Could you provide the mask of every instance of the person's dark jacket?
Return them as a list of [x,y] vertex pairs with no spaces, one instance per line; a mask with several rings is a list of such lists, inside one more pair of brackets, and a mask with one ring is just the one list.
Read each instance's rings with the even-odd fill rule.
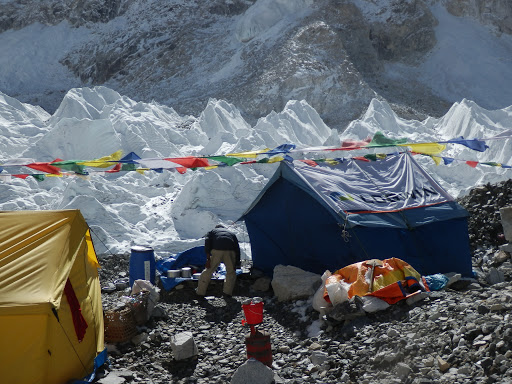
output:
[[214,228],[206,234],[205,241],[205,251],[207,255],[210,255],[212,249],[221,250],[231,250],[235,251],[236,259],[235,266],[238,267],[240,266],[240,252],[239,243],[236,235],[231,232],[225,228]]

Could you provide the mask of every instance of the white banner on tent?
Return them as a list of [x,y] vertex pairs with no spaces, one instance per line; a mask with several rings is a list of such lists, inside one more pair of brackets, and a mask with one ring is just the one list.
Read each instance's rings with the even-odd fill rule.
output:
[[331,207],[337,211],[354,212],[390,212],[415,207],[425,206],[454,200],[451,196],[443,189],[416,162],[408,152],[399,155],[389,156],[382,160],[367,162],[359,160],[349,159],[335,166],[322,163],[315,167],[295,162],[295,168],[305,181],[313,187]]

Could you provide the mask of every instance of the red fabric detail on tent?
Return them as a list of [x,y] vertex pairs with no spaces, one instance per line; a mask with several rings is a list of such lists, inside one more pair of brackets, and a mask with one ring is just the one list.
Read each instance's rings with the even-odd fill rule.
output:
[[209,162],[208,164],[208,159],[204,158],[192,157],[184,157],[182,158],[166,158],[164,159],[174,163],[179,164],[186,168],[205,167],[210,166]]
[[177,172],[179,172],[181,174],[185,174],[187,172],[187,168],[181,167],[177,167],[179,168],[175,168]]
[[360,156],[356,157],[353,157],[354,160],[359,160],[361,161],[370,162],[370,160],[364,157]]
[[308,159],[304,160],[298,160],[305,163],[313,167],[316,167],[318,165],[315,161],[311,160],[307,160]]
[[71,312],[76,335],[77,335],[78,341],[81,342],[85,335],[88,325],[86,321],[81,312],[80,304],[77,298],[74,290],[68,277],[65,287],[64,292],[70,308]]
[[14,174],[11,176],[23,179],[25,179],[30,175],[28,174]]
[[121,163],[117,163],[113,168],[107,171],[104,172],[107,173],[116,173],[120,171],[122,166],[122,164]]
[[479,164],[478,163],[477,161],[466,161],[466,164],[473,168],[477,168],[475,167]]

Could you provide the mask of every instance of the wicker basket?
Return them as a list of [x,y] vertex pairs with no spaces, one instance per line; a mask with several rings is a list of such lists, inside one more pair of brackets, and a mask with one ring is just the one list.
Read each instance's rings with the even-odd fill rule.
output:
[[133,309],[131,305],[127,305],[116,310],[106,311],[104,314],[105,340],[108,343],[115,343],[128,341],[137,334],[136,323]]

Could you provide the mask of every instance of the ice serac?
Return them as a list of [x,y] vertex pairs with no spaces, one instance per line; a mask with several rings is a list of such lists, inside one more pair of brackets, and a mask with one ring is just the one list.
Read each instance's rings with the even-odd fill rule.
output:
[[35,142],[48,130],[46,122],[51,116],[40,107],[22,103],[16,99],[8,96],[0,91],[0,157],[6,159],[16,157],[20,157],[25,148]]
[[99,87],[89,88],[74,88],[68,91],[57,109],[50,120],[50,124],[65,118],[88,119],[92,120],[99,119],[105,112],[105,108],[114,104],[118,101],[122,99],[121,95],[117,92],[107,87]]
[[326,125],[315,110],[305,100],[297,101],[293,100],[288,102],[283,110],[278,113],[273,111],[268,115],[258,120],[254,128],[255,134],[261,136],[269,147],[273,148],[282,144],[287,143],[295,144],[299,147],[325,145],[337,145],[338,141],[338,134]]
[[[203,138],[202,143],[205,147],[200,152],[205,155],[222,154],[233,152],[237,145],[239,140],[251,134],[251,127],[241,115],[240,111],[233,105],[225,101],[221,100],[210,99],[206,107],[198,118],[197,125],[203,134]],[[249,150],[253,148],[245,148],[242,150]]]

